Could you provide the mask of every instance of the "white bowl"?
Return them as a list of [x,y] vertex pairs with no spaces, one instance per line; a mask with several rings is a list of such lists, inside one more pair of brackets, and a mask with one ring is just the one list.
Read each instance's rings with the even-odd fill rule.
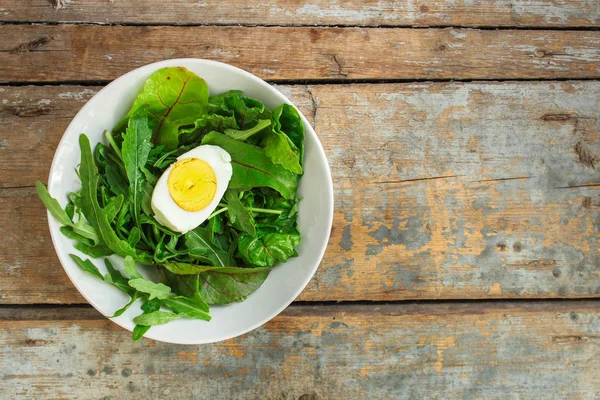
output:
[[[332,226],[333,208],[333,192],[331,175],[324,151],[316,134],[303,115],[305,143],[304,175],[300,181],[298,195],[303,198],[299,206],[299,228],[303,240],[298,248],[299,256],[275,267],[261,287],[243,302],[225,306],[211,307],[212,320],[208,322],[186,318],[150,328],[145,337],[160,341],[184,344],[200,344],[221,341],[241,335],[262,325],[284,310],[301,292],[314,274],[324,254]],[[156,70],[172,66],[183,66],[205,79],[212,95],[232,89],[243,90],[246,95],[259,99],[271,109],[282,103],[293,104],[284,95],[259,78],[241,69],[214,61],[199,59],[174,59],[143,66],[120,77],[101,90],[83,106],[66,130],[54,156],[48,182],[49,192],[64,205],[68,193],[79,188],[80,184],[75,172],[80,160],[78,137],[82,132],[87,134],[93,146],[102,139],[103,130],[112,128],[127,112],[146,79]],[[126,303],[128,297],[118,289],[87,274],[69,257],[70,253],[79,254],[72,240],[66,238],[59,231],[60,225],[48,214],[50,232],[58,257],[71,281],[88,302],[104,315],[109,316]],[[123,315],[111,320],[130,331],[134,328],[133,318],[141,313],[139,300]],[[104,275],[106,271],[102,260],[92,260]],[[112,256],[114,263],[122,267],[122,257]]]

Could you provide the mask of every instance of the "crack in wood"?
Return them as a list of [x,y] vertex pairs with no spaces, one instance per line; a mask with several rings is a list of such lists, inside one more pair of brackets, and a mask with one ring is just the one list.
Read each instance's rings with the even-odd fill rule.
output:
[[517,180],[521,180],[530,179],[534,177],[532,176],[525,176],[523,177],[516,177],[502,178],[490,179],[476,180],[473,182],[494,182],[498,181],[499,182],[504,181]]
[[578,156],[579,162],[585,166],[589,167],[593,169],[594,165],[595,157],[583,143],[583,142],[579,141],[574,147],[575,152]]
[[575,185],[569,186],[557,187],[554,189],[564,189],[581,188],[592,187],[590,188],[600,187],[600,183],[590,183],[588,184]]
[[65,7],[65,0],[48,0],[55,10],[62,9],[66,8]]
[[542,116],[540,119],[544,121],[564,121],[573,119],[577,120],[577,116],[565,113],[550,113]]
[[370,184],[397,184],[409,182],[415,182],[422,181],[435,180],[453,178],[460,177],[464,175],[450,175],[448,176],[430,177],[399,180],[383,181],[373,182]]
[[337,67],[337,71],[336,72],[338,76],[342,76],[345,78],[347,78],[348,74],[343,71],[343,68],[336,55],[335,54],[331,54],[331,56]]
[[313,128],[316,127],[317,104],[311,89],[309,86],[306,86],[306,91],[309,97],[309,99],[311,103],[311,112],[312,122]]
[[14,54],[26,53],[34,50],[51,42],[51,41],[55,39],[51,36],[44,36],[26,43],[24,43],[16,47],[12,50],[10,52]]
[[552,342],[557,343],[563,344],[566,343],[574,343],[578,342],[587,341],[591,339],[595,340],[600,338],[600,336],[594,335],[583,336],[575,335],[564,335],[562,336],[554,336],[551,338]]
[[46,105],[41,105],[37,106],[30,106],[10,107],[6,107],[3,109],[19,117],[25,118],[30,117],[35,117],[50,114],[54,108],[54,107]]

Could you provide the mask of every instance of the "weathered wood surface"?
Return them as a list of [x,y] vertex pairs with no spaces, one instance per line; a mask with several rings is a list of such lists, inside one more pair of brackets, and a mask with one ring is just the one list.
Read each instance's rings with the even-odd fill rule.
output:
[[26,1],[0,0],[0,21],[11,22],[49,22],[121,23],[144,24],[225,24],[277,25],[341,25],[378,26],[440,26],[564,27],[597,27],[600,23],[600,3],[596,0],[550,0],[544,1],[504,0],[460,1],[422,0],[397,1],[354,0],[348,1],[308,0],[300,2],[293,0],[278,0],[267,2],[256,0],[211,1],[179,0],[162,1],[156,0],[103,1],[93,0],[66,0],[64,7],[55,10],[48,0],[32,0]]
[[262,27],[213,27],[50,25],[4,25],[0,31],[0,63],[3,67],[0,81],[36,82],[85,81],[103,81],[113,79],[130,70],[145,64],[170,58],[187,57],[209,58],[239,66],[267,80],[379,79],[500,79],[523,78],[600,78],[600,31],[497,30],[449,29]]
[[[333,300],[465,299],[527,297],[597,297],[600,293],[600,191],[600,82],[492,83],[443,83],[279,86],[314,124],[331,163],[335,189],[334,228],[323,263],[300,300]],[[54,150],[68,123],[82,104],[94,94],[98,87],[54,86],[46,87],[0,87],[3,136],[0,151],[0,232],[6,234],[0,244],[0,287],[2,303],[83,303],[57,261],[47,230],[46,215],[31,186],[38,177],[45,181]]]
[[129,332],[102,318],[92,309],[46,310],[52,319],[39,312],[0,310],[0,390],[5,398],[59,398],[63,399],[170,398],[283,399],[422,399],[426,398],[501,399],[597,399],[600,394],[600,378],[597,372],[600,367],[600,314],[596,302],[514,304],[425,305],[290,307],[279,317],[247,335],[214,345],[194,346],[171,345],[144,340],[132,344]]

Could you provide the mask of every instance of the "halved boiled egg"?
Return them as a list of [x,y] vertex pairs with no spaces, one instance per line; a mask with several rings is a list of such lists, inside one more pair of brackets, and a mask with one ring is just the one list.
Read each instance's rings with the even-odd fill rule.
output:
[[217,207],[227,188],[232,175],[231,157],[227,152],[218,146],[210,145],[201,145],[179,156],[176,162],[168,167],[158,181],[153,191],[151,205],[155,215],[155,219],[161,224],[175,231],[183,233],[193,229],[203,223]]

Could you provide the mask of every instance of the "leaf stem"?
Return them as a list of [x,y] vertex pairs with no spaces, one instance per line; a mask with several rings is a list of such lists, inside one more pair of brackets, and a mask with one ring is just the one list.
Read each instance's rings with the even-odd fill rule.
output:
[[283,210],[267,209],[260,208],[246,207],[245,209],[248,211],[252,212],[263,213],[271,214],[275,214],[279,215],[282,214]]
[[228,210],[228,207],[224,207],[212,213],[208,218],[209,219],[210,219]]
[[154,167],[158,168],[158,164],[159,165],[169,156],[173,154],[179,150],[180,149],[176,149],[166,153],[157,160],[153,165]]
[[122,162],[124,162],[121,152],[116,143],[110,131],[106,130],[104,132],[106,138],[113,149],[121,161]]

